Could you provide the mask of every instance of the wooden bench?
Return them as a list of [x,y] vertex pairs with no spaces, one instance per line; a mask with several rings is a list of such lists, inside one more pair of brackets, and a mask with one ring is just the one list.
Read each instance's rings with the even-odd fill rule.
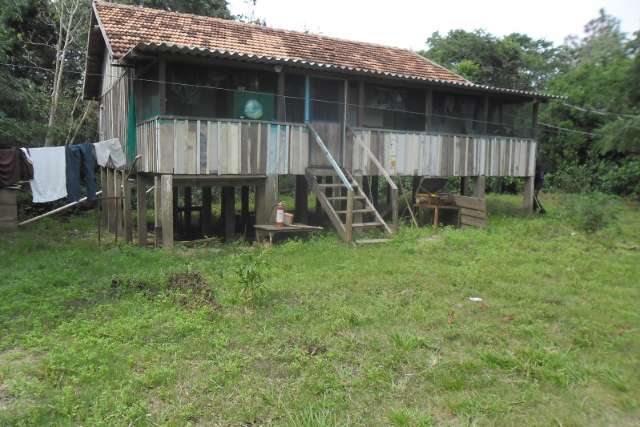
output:
[[293,224],[291,225],[285,225],[281,226],[271,225],[255,225],[254,227],[256,234],[256,241],[259,243],[263,243],[268,236],[268,244],[272,246],[274,235],[286,233],[288,234],[293,233],[310,233],[323,230],[322,227],[313,226],[302,224]]

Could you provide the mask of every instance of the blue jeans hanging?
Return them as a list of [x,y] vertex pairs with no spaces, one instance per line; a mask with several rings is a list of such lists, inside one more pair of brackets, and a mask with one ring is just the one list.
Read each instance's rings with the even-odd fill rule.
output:
[[80,200],[80,195],[81,169],[85,179],[88,200],[92,201],[96,199],[96,185],[95,174],[96,160],[93,145],[88,143],[72,145],[66,147],[66,170],[68,202],[74,202]]

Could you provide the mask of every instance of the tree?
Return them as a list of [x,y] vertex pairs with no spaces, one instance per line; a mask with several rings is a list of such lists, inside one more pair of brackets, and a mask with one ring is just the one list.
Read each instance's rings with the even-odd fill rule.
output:
[[535,40],[525,35],[515,33],[502,38],[496,37],[481,29],[470,32],[462,30],[452,30],[445,37],[436,32],[427,40],[427,50],[419,53],[455,71],[464,77],[476,83],[502,87],[522,89],[533,89],[543,87],[550,77],[562,70],[562,50],[554,48],[552,43],[544,40]]

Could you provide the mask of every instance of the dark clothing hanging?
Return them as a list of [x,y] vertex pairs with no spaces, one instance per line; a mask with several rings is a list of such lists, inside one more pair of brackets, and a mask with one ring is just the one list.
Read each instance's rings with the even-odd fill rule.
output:
[[12,148],[0,150],[0,187],[4,187],[14,185],[20,181],[27,181],[33,179],[33,167],[22,150],[18,148]]
[[80,199],[81,170],[85,180],[87,191],[87,197],[90,202],[96,199],[96,182],[95,177],[96,159],[93,145],[88,143],[72,145],[66,147],[66,171],[67,197],[69,202],[74,202]]

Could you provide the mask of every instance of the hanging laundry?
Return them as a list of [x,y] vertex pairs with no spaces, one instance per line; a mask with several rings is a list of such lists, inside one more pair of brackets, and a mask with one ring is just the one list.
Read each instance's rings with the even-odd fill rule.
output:
[[113,167],[120,168],[126,165],[126,159],[122,147],[118,138],[108,140],[94,143],[96,159],[99,166],[106,167],[110,159]]
[[95,175],[96,159],[93,144],[86,143],[82,144],[71,145],[66,147],[66,175],[67,197],[69,202],[74,202],[80,200],[81,171],[84,176],[87,190],[87,197],[90,202],[96,199],[96,184]]
[[0,152],[0,187],[4,187],[14,185],[20,181],[27,181],[33,179],[33,167],[32,165],[23,151],[17,148],[1,149]]
[[44,203],[54,201],[63,198],[67,196],[66,175],[66,151],[64,146],[60,147],[54,147],[34,148],[29,150],[31,159],[33,163],[34,174],[31,186],[34,203]]

